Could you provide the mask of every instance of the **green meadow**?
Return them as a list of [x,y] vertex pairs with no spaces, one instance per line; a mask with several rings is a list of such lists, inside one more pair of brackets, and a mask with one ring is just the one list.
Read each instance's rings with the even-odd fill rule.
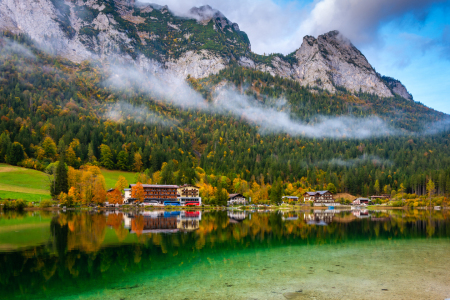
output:
[[[23,199],[27,201],[32,201],[34,202],[46,199],[51,199],[48,186],[49,181],[47,175],[43,172],[4,164],[0,164],[0,199]],[[114,171],[102,169],[102,173],[105,179],[106,187],[108,189],[113,188],[119,177],[120,176],[124,176],[129,183],[134,183],[135,174],[131,172]]]

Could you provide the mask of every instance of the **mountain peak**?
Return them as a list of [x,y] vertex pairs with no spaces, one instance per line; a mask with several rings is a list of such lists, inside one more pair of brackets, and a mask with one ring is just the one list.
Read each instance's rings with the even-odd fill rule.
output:
[[189,10],[189,16],[195,19],[199,22],[203,24],[207,24],[210,20],[214,19],[217,25],[223,30],[226,26],[231,26],[236,32],[240,31],[238,24],[232,22],[226,18],[224,14],[208,5],[204,5],[199,7],[194,7]]

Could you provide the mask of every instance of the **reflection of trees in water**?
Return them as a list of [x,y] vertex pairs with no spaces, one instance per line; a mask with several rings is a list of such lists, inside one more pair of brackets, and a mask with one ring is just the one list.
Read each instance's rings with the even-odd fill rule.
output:
[[[283,222],[280,214],[270,213],[254,214],[238,223],[230,223],[226,212],[203,213],[198,230],[176,234],[141,234],[136,243],[107,248],[102,248],[107,226],[111,225],[120,241],[125,238],[121,214],[111,215],[81,213],[61,214],[53,218],[50,225],[53,238],[48,245],[32,248],[26,250],[0,254],[0,287],[5,296],[15,293],[40,293],[44,288],[53,290],[62,285],[67,285],[64,293],[77,293],[94,285],[102,284],[106,286],[123,279],[130,272],[140,272],[175,267],[183,263],[199,261],[210,254],[229,250],[252,249],[275,247],[283,245],[328,244],[374,239],[402,239],[450,236],[450,223],[448,212],[440,212],[430,217],[429,212],[400,211],[392,213],[381,212],[373,214],[375,219],[385,221],[372,221],[368,219],[356,219],[348,223],[344,213],[340,215],[341,222],[334,222],[326,226],[307,225],[301,213],[297,219]],[[137,217],[132,229],[137,232],[142,231],[144,222]]]

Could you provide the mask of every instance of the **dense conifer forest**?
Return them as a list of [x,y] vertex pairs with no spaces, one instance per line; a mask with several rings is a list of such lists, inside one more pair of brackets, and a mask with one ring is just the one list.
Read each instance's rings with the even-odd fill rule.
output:
[[[342,88],[337,94],[301,86],[293,80],[274,77],[269,74],[232,65],[218,74],[201,80],[188,78],[188,83],[208,101],[212,101],[213,86],[226,81],[262,105],[271,105],[270,99],[285,98],[293,118],[313,123],[318,116],[339,116],[350,115],[361,119],[375,115],[403,133],[396,135],[363,139],[334,138],[309,138],[281,133],[262,133],[257,125],[231,114],[222,114],[192,109],[183,109],[150,96],[137,86],[119,90],[104,84],[107,75],[100,65],[86,62],[78,64],[39,51],[27,37],[4,33],[0,39],[0,161],[43,171],[64,153],[66,164],[76,169],[88,164],[140,173],[148,182],[171,183],[197,183],[202,187],[205,198],[214,199],[218,185],[230,192],[240,192],[257,199],[268,199],[272,193],[299,194],[308,189],[336,188],[336,192],[346,192],[356,195],[378,194],[399,191],[402,183],[407,193],[426,194],[426,183],[430,178],[436,183],[436,194],[450,193],[450,130],[428,131],[435,128],[434,123],[449,117],[419,103],[396,96],[392,98],[382,98],[362,93],[353,95]],[[109,108],[119,101],[135,107],[145,107],[149,110],[144,118],[136,118],[132,109],[118,120],[108,117]]]

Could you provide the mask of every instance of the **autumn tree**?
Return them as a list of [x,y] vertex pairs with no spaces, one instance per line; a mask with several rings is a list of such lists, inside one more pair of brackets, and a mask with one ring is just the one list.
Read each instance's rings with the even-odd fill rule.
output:
[[51,137],[47,136],[44,140],[42,144],[42,149],[43,147],[45,157],[53,161],[56,160],[57,151],[57,147],[56,144]]
[[329,193],[336,194],[337,192],[336,186],[332,183],[329,183],[327,186],[327,190],[331,192]]
[[106,194],[104,177],[102,176],[97,176],[94,181],[93,186],[93,196],[92,200],[95,204],[100,205],[104,204],[106,200]]
[[430,202],[430,208],[431,206],[431,199],[435,191],[435,186],[434,182],[430,179],[427,184],[427,186],[426,186]]
[[114,168],[113,157],[110,147],[104,144],[103,143],[100,147],[101,159],[100,158],[101,165],[108,169],[112,169]]
[[142,157],[140,153],[138,152],[137,151],[134,155],[134,162],[133,167],[134,165],[134,171],[139,172],[141,171],[143,163],[142,162]]
[[125,191],[123,190],[129,186],[129,184],[125,177],[121,176],[119,176],[118,180],[115,185],[115,189],[122,193]]
[[379,195],[380,193],[380,184],[378,178],[375,182],[374,187],[374,189],[376,193],[376,195]]
[[405,190],[403,182],[402,184],[401,182],[399,190],[401,194],[402,200],[402,204],[404,200],[404,192]]
[[113,191],[107,193],[107,199],[110,204],[119,204],[119,205],[123,204],[123,199],[122,194],[118,189],[114,189]]
[[131,192],[132,198],[138,199],[136,200],[141,203],[144,201],[144,189],[142,183],[138,182],[137,183],[137,184],[133,186],[132,187]]

